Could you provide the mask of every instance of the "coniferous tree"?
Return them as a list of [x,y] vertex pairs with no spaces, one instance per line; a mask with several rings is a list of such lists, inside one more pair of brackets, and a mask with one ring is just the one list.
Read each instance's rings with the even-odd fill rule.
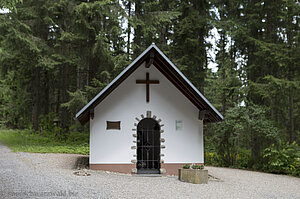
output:
[[204,84],[205,72],[207,65],[206,43],[205,38],[207,37],[209,28],[208,19],[209,15],[208,13],[210,5],[207,1],[197,1],[183,0],[177,4],[175,9],[181,13],[178,19],[173,21],[173,31],[171,47],[170,52],[171,57],[175,63],[180,69],[192,82],[200,91],[204,92]]

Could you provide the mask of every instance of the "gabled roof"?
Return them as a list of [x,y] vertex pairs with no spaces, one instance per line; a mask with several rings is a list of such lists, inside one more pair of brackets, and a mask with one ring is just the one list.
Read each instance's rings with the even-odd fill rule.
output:
[[222,121],[223,117],[213,106],[201,93],[181,72],[163,53],[155,44],[152,44],[139,56],[128,66],[108,85],[98,94],[85,106],[75,115],[77,119],[82,125],[89,121],[90,117],[90,113],[93,113],[95,107],[100,103],[116,88],[129,76],[145,61],[147,63],[151,62],[166,78],[174,84],[176,88],[182,92],[200,111],[204,111],[206,115],[204,122],[215,122]]

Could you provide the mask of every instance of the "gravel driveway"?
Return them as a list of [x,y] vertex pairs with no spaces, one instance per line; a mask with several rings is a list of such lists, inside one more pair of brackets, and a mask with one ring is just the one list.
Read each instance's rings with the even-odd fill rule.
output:
[[73,168],[77,159],[81,155],[67,154],[43,154],[25,153],[21,152],[15,153],[11,152],[7,147],[0,143],[0,198],[87,198],[181,198],[290,198],[300,198],[300,178],[256,172],[225,168],[207,167],[209,174],[219,179],[210,179],[208,184],[201,185],[185,183],[178,181],[176,177],[171,176],[157,177],[142,177],[98,171],[86,170],[91,176],[78,176],[73,174],[78,170]]

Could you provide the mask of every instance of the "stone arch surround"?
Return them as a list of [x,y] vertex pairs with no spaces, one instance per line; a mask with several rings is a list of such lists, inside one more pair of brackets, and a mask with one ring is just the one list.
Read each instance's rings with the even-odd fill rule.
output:
[[166,173],[166,169],[164,168],[162,168],[164,161],[162,158],[164,157],[164,154],[162,152],[163,149],[165,149],[165,145],[162,144],[165,142],[165,139],[161,137],[164,132],[163,128],[164,126],[165,125],[161,123],[161,119],[158,119],[156,115],[153,115],[152,117],[152,112],[150,111],[146,111],[146,115],[142,114],[138,117],[135,118],[137,122],[138,123],[134,123],[134,127],[136,127],[132,129],[133,133],[133,137],[134,139],[133,141],[134,145],[130,148],[135,151],[134,155],[133,156],[134,160],[133,158],[131,161],[135,166],[136,167],[131,170],[131,173],[136,174],[137,172],[136,166],[137,162],[137,126],[140,121],[145,118],[150,118],[155,120],[160,126],[160,155],[161,159],[160,161],[161,165],[160,172],[161,174],[165,174]]

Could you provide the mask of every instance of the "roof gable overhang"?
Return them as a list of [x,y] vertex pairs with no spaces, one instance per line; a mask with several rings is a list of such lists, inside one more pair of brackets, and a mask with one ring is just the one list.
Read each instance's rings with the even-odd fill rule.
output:
[[116,88],[129,76],[144,62],[153,64],[168,80],[174,84],[176,88],[194,104],[199,110],[199,117],[204,120],[204,123],[222,121],[223,117],[205,97],[201,93],[181,72],[160,50],[155,44],[152,44],[114,79],[109,85],[108,85],[97,95],[85,106],[76,114],[76,118],[82,125],[89,121],[90,117],[90,113],[94,113],[94,108],[100,103]]

